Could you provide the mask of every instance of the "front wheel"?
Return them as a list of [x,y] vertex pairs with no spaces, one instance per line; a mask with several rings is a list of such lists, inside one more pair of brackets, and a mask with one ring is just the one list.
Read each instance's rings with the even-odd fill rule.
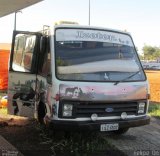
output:
[[129,129],[130,128],[121,128],[118,130],[114,131],[113,130],[114,134],[119,135],[125,134]]
[[42,102],[40,102],[38,106],[38,120],[40,124],[45,124],[44,119],[44,118],[46,114],[46,107],[44,103]]

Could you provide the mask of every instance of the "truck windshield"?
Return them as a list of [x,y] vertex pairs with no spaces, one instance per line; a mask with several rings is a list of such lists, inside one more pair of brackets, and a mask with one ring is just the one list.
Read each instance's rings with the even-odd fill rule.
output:
[[[109,81],[115,82],[120,81],[124,79],[124,81],[141,81],[145,80],[145,76],[140,64],[139,60],[136,53],[131,37],[129,35],[116,32],[103,31],[99,30],[73,29],[56,29],[56,43],[55,47],[56,53],[56,74],[57,78],[62,80],[85,81],[96,81],[100,82]],[[131,77],[129,76],[135,73],[135,71],[139,73]],[[124,78],[129,77],[128,80]]]

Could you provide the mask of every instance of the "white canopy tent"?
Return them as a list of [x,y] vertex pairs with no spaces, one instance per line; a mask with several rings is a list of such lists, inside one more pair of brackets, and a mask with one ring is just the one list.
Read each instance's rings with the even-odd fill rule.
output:
[[2,17],[15,12],[17,11],[25,8],[41,1],[44,1],[42,0],[0,0],[0,17]]

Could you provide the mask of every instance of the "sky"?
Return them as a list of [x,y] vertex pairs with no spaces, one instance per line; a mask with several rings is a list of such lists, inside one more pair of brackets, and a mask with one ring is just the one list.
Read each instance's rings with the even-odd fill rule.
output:
[[[142,54],[142,49],[144,45],[147,45],[160,47],[160,0],[90,0],[91,4],[90,17],[90,25],[95,26],[108,28],[120,30],[126,30],[131,33],[134,42],[136,47],[138,48],[138,52]],[[89,0],[45,0],[32,6],[26,8],[22,10],[22,13],[17,13],[17,25],[16,23],[17,30],[30,31],[38,31],[43,29],[43,25],[54,25],[54,23],[61,20],[74,21],[78,22],[81,25],[88,25],[89,17]],[[14,14],[10,14],[10,15],[0,18],[0,43],[11,43],[12,38],[12,34],[14,27]]]

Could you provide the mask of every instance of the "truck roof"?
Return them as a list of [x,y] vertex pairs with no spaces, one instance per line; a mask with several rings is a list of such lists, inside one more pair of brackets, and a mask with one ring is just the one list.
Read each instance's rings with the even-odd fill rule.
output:
[[60,25],[56,25],[54,26],[55,30],[57,28],[78,28],[82,29],[80,28],[92,29],[103,30],[107,31],[111,31],[125,34],[130,35],[132,35],[130,33],[125,31],[113,29],[101,27],[92,26],[88,26],[75,24],[64,24]]

